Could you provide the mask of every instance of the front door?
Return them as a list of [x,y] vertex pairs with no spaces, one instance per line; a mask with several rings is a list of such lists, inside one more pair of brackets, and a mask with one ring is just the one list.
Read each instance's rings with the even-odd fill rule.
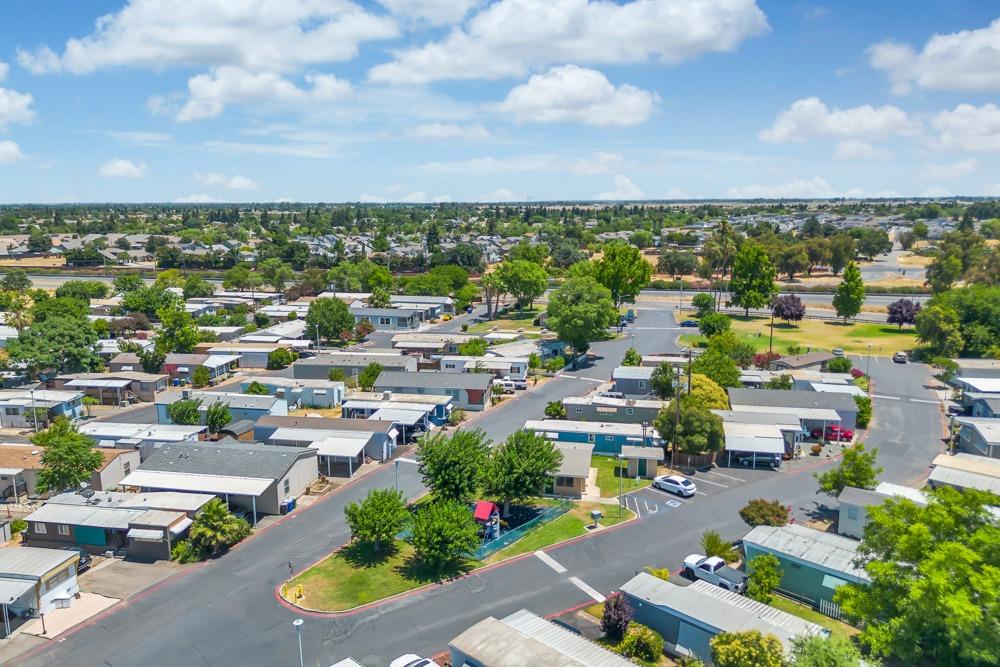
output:
[[638,460],[638,477],[645,477],[647,472],[647,460],[643,458]]

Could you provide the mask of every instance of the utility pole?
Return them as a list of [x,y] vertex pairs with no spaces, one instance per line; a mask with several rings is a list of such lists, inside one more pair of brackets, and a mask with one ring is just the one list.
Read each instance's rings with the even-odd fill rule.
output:
[[773,305],[772,307],[770,326],[769,349],[769,353],[773,351],[773,337],[774,315]]
[[677,450],[676,439],[679,428],[680,414],[681,388],[681,369],[677,367],[677,377],[674,403],[675,401],[675,427],[671,444],[671,467],[674,468],[677,460]]
[[319,326],[317,322],[314,326],[314,327],[316,334],[316,338],[317,354],[321,351],[320,342],[319,330]]

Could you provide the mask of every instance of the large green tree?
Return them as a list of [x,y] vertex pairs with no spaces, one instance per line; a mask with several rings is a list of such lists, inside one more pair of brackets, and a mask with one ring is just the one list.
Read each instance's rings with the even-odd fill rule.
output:
[[648,286],[652,273],[652,266],[644,257],[639,249],[622,242],[611,242],[604,246],[602,258],[594,263],[594,278],[610,291],[616,310],[623,303],[632,303],[640,291]]
[[155,339],[155,350],[161,354],[178,353],[191,353],[196,345],[201,341],[201,333],[192,316],[178,303],[174,303],[157,311],[157,316],[161,323]]
[[754,600],[767,604],[771,602],[773,591],[780,585],[783,573],[778,558],[771,554],[761,554],[749,561],[748,570],[747,596]]
[[407,524],[410,518],[402,493],[394,489],[372,489],[361,502],[351,502],[345,507],[344,514],[353,538],[363,543],[369,544],[377,551],[395,544],[394,540]]
[[747,241],[741,245],[733,260],[730,288],[733,304],[744,309],[747,316],[750,308],[759,309],[768,306],[776,293],[775,279],[776,271],[765,248],[755,242]]
[[377,362],[373,361],[366,366],[358,375],[358,387],[365,391],[371,391],[383,369],[382,365]]
[[692,372],[704,375],[722,387],[741,387],[739,366],[720,349],[710,348],[696,358],[691,365]]
[[996,495],[972,489],[960,490],[945,486],[930,491],[926,507],[905,499],[890,499],[881,505],[869,507],[866,528],[858,552],[870,582],[841,586],[834,596],[845,614],[862,628],[859,640],[877,656],[891,656],[902,664],[932,664],[947,667],[974,667],[1000,664],[1000,529],[993,513],[1000,500]]
[[435,498],[466,501],[474,497],[489,453],[489,441],[484,431],[477,429],[466,429],[457,431],[450,435],[440,432],[422,437],[418,442],[417,454],[420,461],[419,469],[423,477],[423,482],[433,493]]
[[878,482],[878,476],[884,469],[876,464],[878,452],[878,447],[866,451],[864,443],[858,443],[845,450],[837,467],[823,473],[813,473],[819,484],[819,490],[830,496],[838,496],[843,489],[848,486],[864,489],[874,489]]
[[934,304],[922,309],[916,316],[916,331],[919,340],[929,346],[933,352],[939,355],[949,357],[956,356],[961,350],[964,343],[959,316],[955,309],[943,305]]
[[215,401],[206,408],[206,423],[211,433],[216,433],[230,423],[232,420],[231,412],[227,404],[220,401]]
[[866,297],[866,292],[859,268],[855,262],[850,261],[844,270],[842,281],[836,289],[832,302],[838,317],[842,317],[845,323],[859,314]]
[[30,375],[34,378],[40,371],[53,370],[63,373],[75,373],[99,370],[103,363],[96,350],[98,336],[88,319],[66,316],[51,316],[42,321],[36,322],[21,332],[17,338],[8,342],[7,351],[12,362],[23,364]]
[[167,413],[171,423],[182,425],[196,425],[200,423],[200,408],[202,401],[201,399],[183,399],[183,398],[168,405],[167,409]]
[[679,451],[691,455],[701,455],[720,451],[726,442],[721,418],[707,409],[682,400],[679,421],[675,425],[676,415],[673,403],[659,412],[653,423],[661,438],[666,442],[674,444]]
[[525,260],[509,260],[499,265],[495,270],[508,292],[515,298],[518,307],[522,310],[543,294],[547,287],[548,277],[544,269],[538,264]]
[[444,569],[466,559],[480,545],[479,529],[468,506],[456,501],[436,500],[422,506],[413,517],[411,541],[417,556],[424,565],[435,569]]
[[330,341],[342,338],[345,333],[351,331],[355,323],[347,305],[340,299],[324,297],[315,299],[310,305],[306,317],[306,321],[309,336],[315,336],[318,330],[318,334],[324,341]]
[[587,349],[590,342],[604,337],[608,328],[617,322],[618,316],[610,291],[590,277],[568,279],[565,284],[551,294],[547,308],[549,328],[556,332],[561,340],[571,345],[578,353]]
[[280,292],[284,289],[285,285],[293,279],[295,274],[292,268],[277,258],[272,257],[264,260],[258,265],[257,270],[264,284],[270,285],[276,290]]
[[562,461],[562,455],[551,442],[541,435],[525,430],[519,430],[512,434],[502,443],[492,448],[483,472],[482,486],[485,494],[499,498],[503,501],[503,516],[509,515],[511,502],[540,495],[559,467]]
[[41,457],[42,468],[38,473],[36,479],[36,490],[40,493],[55,493],[70,489],[77,489],[81,483],[89,481],[93,472],[99,469],[103,463],[103,458],[100,452],[94,448],[93,440],[79,433],[66,417],[58,417],[48,429],[40,432],[32,438],[32,443],[45,448]]

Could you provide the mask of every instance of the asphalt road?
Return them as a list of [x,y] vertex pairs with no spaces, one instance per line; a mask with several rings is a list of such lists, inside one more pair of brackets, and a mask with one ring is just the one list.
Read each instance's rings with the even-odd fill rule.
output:
[[[349,538],[341,513],[346,503],[363,497],[369,489],[393,485],[391,465],[269,528],[217,561],[194,567],[123,604],[36,653],[18,658],[18,665],[72,664],[120,666],[143,665],[262,665],[295,664],[298,649],[292,619],[305,617],[302,633],[306,665],[325,667],[350,654],[370,667],[379,666],[408,651],[428,655],[445,650],[449,640],[486,615],[500,617],[524,607],[549,616],[592,600],[587,590],[607,593],[647,565],[673,567],[696,548],[701,532],[710,528],[735,539],[747,530],[735,511],[754,497],[778,498],[792,506],[798,520],[812,515],[829,499],[817,495],[811,473],[832,466],[832,460],[805,461],[780,472],[720,469],[693,477],[706,494],[679,503],[656,491],[642,491],[629,501],[640,513],[641,519],[546,552],[567,570],[559,574],[532,554],[357,614],[333,617],[291,611],[275,601],[274,590],[286,577],[289,559],[298,569],[320,558]],[[942,417],[926,366],[895,364],[880,358],[870,368],[875,384],[875,420],[865,440],[880,448],[885,480],[917,483],[941,445]],[[583,392],[599,380],[606,380],[632,340],[630,336],[594,345],[595,357],[585,365],[473,420],[497,440],[541,413],[547,401]],[[640,318],[629,332],[641,353],[674,351],[676,331],[669,310],[639,303]],[[412,497],[421,490],[415,467],[399,465],[401,487]]]

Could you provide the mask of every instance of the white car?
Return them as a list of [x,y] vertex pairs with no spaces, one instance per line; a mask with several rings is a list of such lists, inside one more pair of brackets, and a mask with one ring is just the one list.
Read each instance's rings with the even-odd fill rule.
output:
[[654,478],[652,485],[655,488],[673,493],[683,497],[690,497],[696,494],[697,488],[695,484],[688,479],[678,475],[666,475]]
[[391,662],[389,667],[440,667],[437,663],[429,659],[423,658],[414,654],[406,654],[396,659]]
[[501,387],[504,394],[514,394],[516,391],[516,386],[514,382],[509,380],[502,380],[498,379],[493,381],[493,385]]

